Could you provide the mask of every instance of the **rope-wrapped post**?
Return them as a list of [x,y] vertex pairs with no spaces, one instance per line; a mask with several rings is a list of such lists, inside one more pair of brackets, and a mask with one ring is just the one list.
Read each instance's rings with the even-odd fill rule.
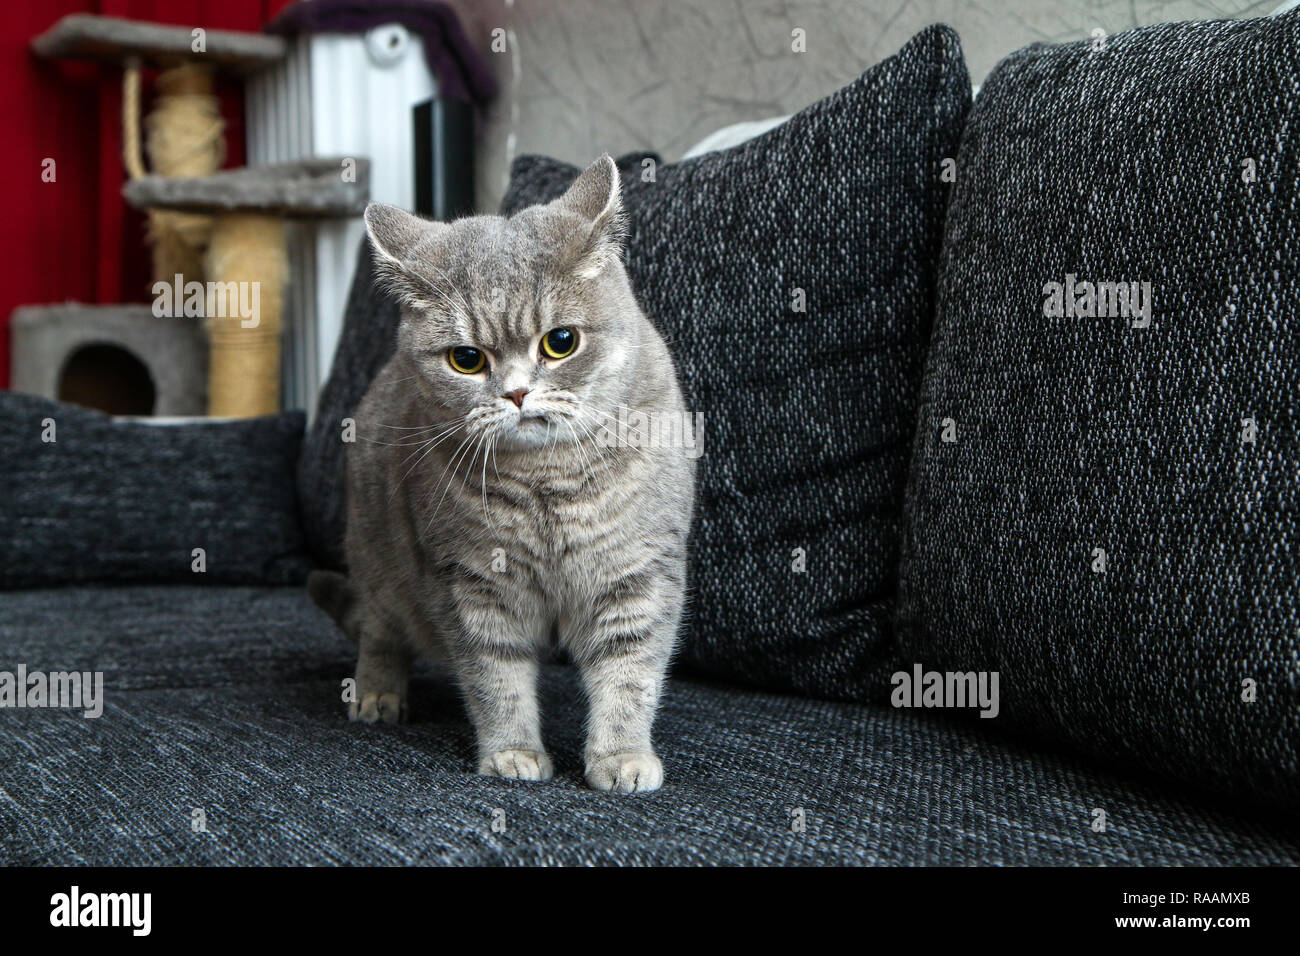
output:
[[[141,67],[138,57],[128,60],[123,76],[123,158],[129,176],[135,180],[147,175],[142,154],[147,151],[153,173],[170,178],[209,176],[219,168],[225,156],[224,129],[212,70],[204,65],[187,63],[164,70],[157,76],[155,106],[141,123]],[[149,236],[152,247],[154,280],[170,282],[177,273],[187,281],[203,281],[202,258],[212,225],[210,216],[166,210],[149,210]],[[145,134],[144,151],[141,144],[141,125]]]
[[216,218],[204,267],[208,278],[206,312],[210,340],[208,396],[210,417],[251,417],[278,412],[280,405],[280,369],[284,287],[288,268],[284,222],[278,216],[248,213],[229,213]]

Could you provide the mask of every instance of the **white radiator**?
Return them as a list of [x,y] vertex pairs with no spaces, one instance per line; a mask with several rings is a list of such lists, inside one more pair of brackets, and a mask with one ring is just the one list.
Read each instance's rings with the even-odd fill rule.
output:
[[[420,38],[396,23],[360,35],[321,34],[291,38],[286,60],[251,77],[244,88],[248,166],[316,157],[364,157],[370,160],[370,198],[409,209],[415,204],[411,107],[435,95],[436,84],[426,65]],[[314,411],[316,396],[332,361],[364,226],[359,219],[294,222],[289,228],[290,287],[286,290],[282,399],[284,407]]]

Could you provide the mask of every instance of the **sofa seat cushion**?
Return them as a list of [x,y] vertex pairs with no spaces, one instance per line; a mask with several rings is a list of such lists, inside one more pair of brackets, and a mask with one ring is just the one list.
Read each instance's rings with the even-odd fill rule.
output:
[[[977,723],[958,726],[902,711],[784,696],[681,679],[671,681],[655,736],[668,773],[661,792],[620,798],[593,792],[581,780],[582,697],[570,668],[548,667],[542,683],[547,739],[558,773],[549,784],[526,784],[472,775],[472,737],[455,689],[436,673],[416,677],[410,723],[401,726],[349,724],[340,701],[341,681],[352,673],[353,650],[298,588],[139,587],[12,591],[0,611],[0,671],[101,670],[104,674],[104,714],[88,719],[77,710],[0,709],[0,861],[22,864],[1139,864],[1300,863],[1300,834],[1098,771],[1078,762],[983,736]],[[1091,830],[1094,807],[1107,810],[1106,832]],[[195,809],[202,810],[206,832],[192,828]]]

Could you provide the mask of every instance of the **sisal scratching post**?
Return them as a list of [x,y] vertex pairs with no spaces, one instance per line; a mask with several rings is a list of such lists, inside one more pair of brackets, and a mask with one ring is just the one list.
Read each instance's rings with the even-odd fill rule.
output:
[[[144,123],[145,144],[153,174],[170,178],[196,178],[210,175],[218,170],[225,156],[224,128],[211,69],[197,64],[185,64],[162,71],[157,77],[155,103]],[[149,236],[152,248],[154,280],[171,282],[177,273],[187,281],[203,281],[202,258],[212,227],[211,216],[166,210],[149,211]],[[125,164],[133,180],[145,175],[140,144],[140,64],[130,62],[124,74],[123,120]]]
[[210,417],[251,417],[278,412],[280,405],[280,365],[284,283],[288,268],[283,220],[277,216],[248,213],[232,213],[219,216],[213,227],[204,266],[209,283],[207,293],[207,319],[210,342],[208,396]]

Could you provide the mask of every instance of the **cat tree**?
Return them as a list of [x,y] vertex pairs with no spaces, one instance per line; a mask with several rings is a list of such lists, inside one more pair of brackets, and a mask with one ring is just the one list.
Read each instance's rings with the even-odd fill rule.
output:
[[[278,37],[224,30],[201,30],[85,14],[68,15],[32,42],[33,52],[43,57],[93,60],[117,64],[123,68],[123,159],[129,179],[122,191],[127,202],[148,212],[155,282],[202,283],[208,357],[207,414],[217,417],[245,417],[275,412],[280,406],[280,369],[283,296],[287,266],[284,227],[288,219],[360,216],[368,199],[369,162],[360,158],[321,159],[220,171],[225,146],[213,80],[217,69],[244,75],[279,62],[286,54],[285,41]],[[156,326],[159,334],[167,334],[165,323],[185,323],[179,312],[172,318],[116,307],[115,320]],[[158,67],[156,106],[142,121],[140,101],[144,67]],[[28,308],[23,316],[26,333],[40,337],[41,310]],[[256,315],[230,309],[230,290],[246,304],[256,299]],[[67,339],[67,308],[55,307]],[[129,336],[136,347],[150,338],[142,331]],[[147,151],[153,172],[144,165]]]

